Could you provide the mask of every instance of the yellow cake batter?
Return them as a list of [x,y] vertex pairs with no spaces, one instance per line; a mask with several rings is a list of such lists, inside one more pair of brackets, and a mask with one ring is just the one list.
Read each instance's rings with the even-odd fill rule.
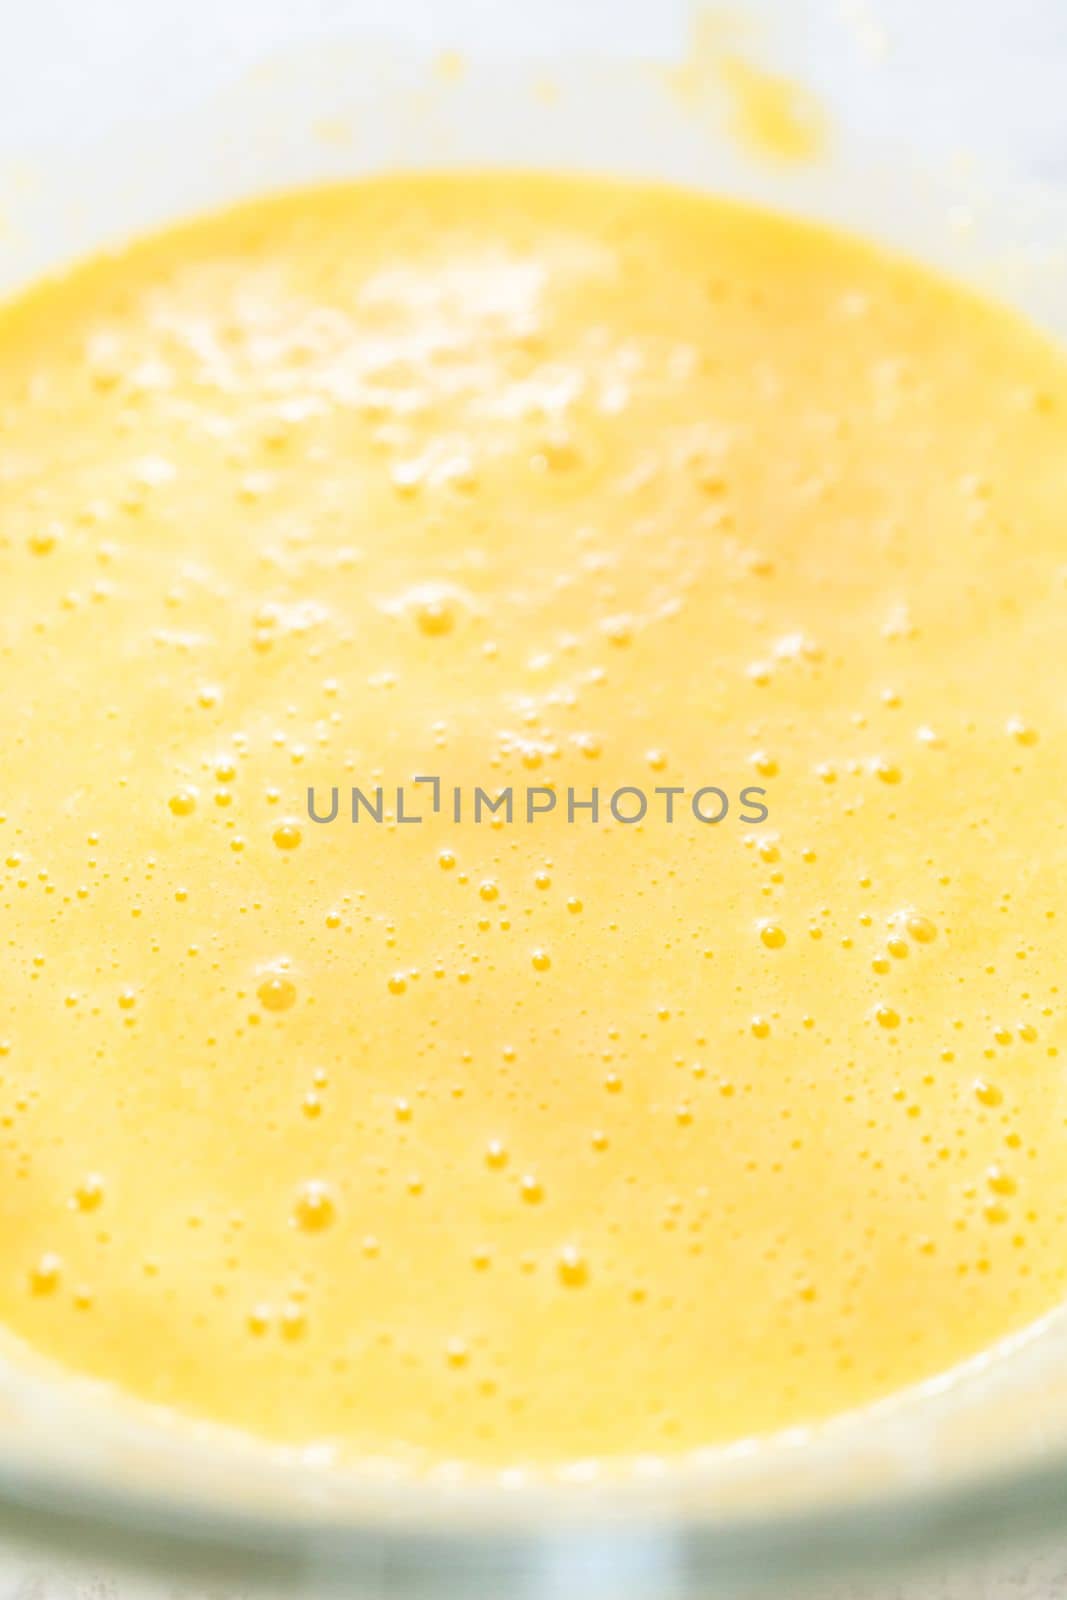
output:
[[[948,1368],[1050,1309],[1067,1290],[1067,1081],[1064,1045],[1067,373],[1063,357],[1010,315],[868,247],[811,227],[664,189],[547,177],[394,178],[252,204],[162,235],[34,290],[0,315],[0,1320],[42,1354],[155,1402],[291,1442],[332,1436],[354,1450],[499,1463],[683,1449],[824,1417]],[[732,807],[717,827],[655,805],[640,826],[565,814],[563,795],[720,786]],[[451,789],[554,787],[562,803],[531,823],[451,818]],[[385,789],[386,821],[348,817],[355,786]],[[763,788],[768,820],[744,822],[737,796]],[[338,820],[309,820],[308,787],[322,810],[339,787]],[[399,784],[419,825],[390,823]],[[445,786],[437,816],[416,774]]]

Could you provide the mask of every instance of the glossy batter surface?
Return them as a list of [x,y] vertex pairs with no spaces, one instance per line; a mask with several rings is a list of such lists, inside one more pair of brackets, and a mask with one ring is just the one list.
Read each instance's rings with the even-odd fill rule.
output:
[[[1063,1055],[1067,376],[1062,358],[1008,315],[862,245],[780,219],[662,190],[556,178],[391,179],[252,205],[163,235],[33,292],[0,316],[0,1320],[44,1354],[157,1402],[285,1440],[337,1437],[353,1450],[498,1462],[683,1449],[828,1415],[947,1368],[1052,1307],[1067,1285],[1067,1084]],[[419,773],[465,788],[722,787],[732,811],[717,827],[654,803],[641,826],[554,813],[498,826],[429,811],[420,825],[347,821],[348,788],[406,785]],[[746,784],[766,789],[767,822],[746,825],[735,797]],[[309,821],[307,787],[342,794],[337,822]]]

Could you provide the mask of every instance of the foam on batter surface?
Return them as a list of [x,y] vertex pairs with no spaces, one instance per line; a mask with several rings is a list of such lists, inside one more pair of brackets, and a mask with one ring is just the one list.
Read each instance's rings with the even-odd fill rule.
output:
[[[946,1369],[1053,1307],[1067,1283],[1067,1095],[1063,1043],[1067,375],[1063,358],[1011,315],[865,245],[791,221],[664,189],[544,176],[398,177],[256,203],[167,232],[35,290],[0,314],[0,1319],[43,1354],[149,1400],[291,1442],[334,1436],[352,1450],[499,1463],[680,1450],[821,1418]],[[655,800],[641,825],[553,812],[496,826],[429,809],[420,825],[346,821],[350,786],[392,793],[421,773],[472,789],[723,787],[732,812],[715,827]],[[307,788],[342,795],[336,823],[309,820]],[[743,823],[737,797],[747,784],[766,790],[767,821]]]

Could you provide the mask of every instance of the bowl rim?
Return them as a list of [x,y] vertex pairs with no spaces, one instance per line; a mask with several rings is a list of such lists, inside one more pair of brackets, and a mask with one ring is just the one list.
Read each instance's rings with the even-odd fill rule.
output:
[[635,1515],[631,1498],[604,1492],[595,1517],[561,1520],[547,1507],[486,1525],[431,1523],[419,1514],[419,1495],[409,1501],[404,1515],[382,1519],[315,1514],[290,1518],[222,1507],[211,1499],[111,1488],[100,1478],[23,1465],[0,1456],[0,1537],[9,1548],[81,1562],[174,1578],[232,1579],[276,1592],[305,1592],[311,1575],[317,1589],[331,1592],[372,1576],[374,1600],[451,1600],[469,1594],[595,1596],[650,1597],[665,1582],[672,1600],[687,1600],[750,1585],[844,1576],[875,1565],[879,1575],[964,1552],[976,1559],[1027,1540],[1052,1535],[1067,1512],[1067,1449],[1039,1462],[987,1471],[921,1492],[912,1488],[865,1496],[854,1503],[779,1513]]

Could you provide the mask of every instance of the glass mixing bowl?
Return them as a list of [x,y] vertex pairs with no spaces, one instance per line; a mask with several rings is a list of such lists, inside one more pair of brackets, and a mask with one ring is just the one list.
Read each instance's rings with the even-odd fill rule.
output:
[[[1010,301],[1067,339],[1067,15],[1063,0],[753,0],[699,15],[682,0],[543,0],[535,7],[503,0],[203,0],[38,0],[4,12],[0,68],[0,291],[135,231],[248,193],[394,166],[517,165],[600,170],[678,181],[834,221],[916,254]],[[0,1569],[14,1594],[173,1592],[179,1579],[222,1592],[258,1587],[311,1594],[338,1587],[372,1600],[669,1600],[801,1591],[810,1583],[822,1594],[1042,1598],[1064,1590],[1067,1559],[1067,1344],[1060,1315],[960,1374],[819,1430],[718,1452],[679,1467],[649,1459],[623,1484],[580,1463],[554,1483],[474,1483],[445,1468],[422,1483],[391,1478],[383,1463],[343,1473],[323,1450],[269,1458],[246,1443],[117,1406],[87,1383],[57,1383],[22,1359],[4,1364],[0,1385]],[[794,165],[764,161],[732,136],[735,110],[707,63],[708,41],[720,36],[749,61],[803,85],[829,130],[825,156]]]

